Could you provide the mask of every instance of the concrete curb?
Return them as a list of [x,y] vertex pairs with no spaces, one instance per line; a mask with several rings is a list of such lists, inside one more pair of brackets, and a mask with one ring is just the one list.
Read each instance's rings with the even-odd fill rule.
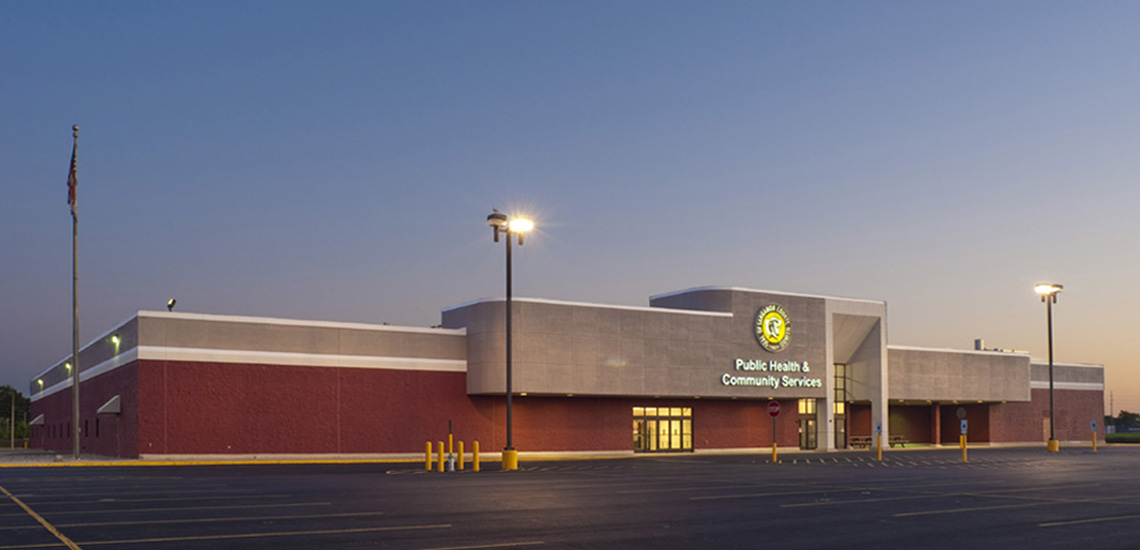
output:
[[[4,460],[17,457],[5,457],[0,452],[0,469],[16,468],[162,466],[273,465],[345,464],[424,464],[424,454],[414,453],[346,456],[342,455],[239,455],[235,456],[217,455],[173,455],[160,458],[153,455],[135,459],[110,459],[103,457],[74,460],[52,453],[23,453],[39,460]],[[519,462],[539,462],[666,458],[693,458],[707,456],[767,455],[772,451],[769,447],[753,449],[712,449],[673,453],[635,453],[631,451],[593,452],[536,452],[519,454]],[[876,449],[842,449],[829,452],[788,448],[778,448],[780,455],[795,455],[807,458],[828,456],[838,453],[874,453]],[[955,450],[957,445],[947,444],[942,446],[928,445],[909,447],[883,448],[884,454]],[[1038,443],[971,443],[968,448],[972,450],[1023,448],[1040,447]],[[501,452],[481,453],[481,463],[501,463]],[[1091,442],[1062,442],[1062,449],[1090,449]],[[1098,447],[1133,446],[1129,444],[1109,444],[1098,442]]]

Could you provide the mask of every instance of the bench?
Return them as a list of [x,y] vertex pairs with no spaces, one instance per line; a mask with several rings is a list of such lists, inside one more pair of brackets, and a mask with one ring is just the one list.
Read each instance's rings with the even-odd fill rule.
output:
[[851,436],[849,439],[851,448],[870,448],[872,444],[872,437],[868,436]]
[[910,443],[908,439],[907,439],[902,436],[892,436],[889,441],[889,445],[893,448],[896,444],[904,448],[906,444]]

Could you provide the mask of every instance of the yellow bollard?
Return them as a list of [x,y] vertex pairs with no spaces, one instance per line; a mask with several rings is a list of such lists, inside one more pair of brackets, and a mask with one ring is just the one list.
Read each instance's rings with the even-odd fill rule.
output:
[[465,470],[464,442],[463,441],[458,441],[458,470]]
[[430,441],[426,442],[425,465],[425,470],[430,472],[432,468],[432,446]]
[[517,471],[518,467],[518,459],[517,450],[503,450],[501,457],[501,471]]
[[480,471],[479,446],[479,442],[474,440],[473,445],[473,471],[478,472]]
[[878,461],[882,461],[882,435],[880,432],[877,437],[877,457]]
[[444,472],[445,460],[445,450],[443,442],[439,440],[438,444],[439,448],[438,453],[438,459],[437,472]]
[[1093,430],[1092,437],[1092,452],[1096,454],[1097,446],[1097,432]]
[[963,433],[960,437],[960,444],[962,452],[962,463],[968,463],[967,456],[967,436]]
[[449,455],[453,453],[454,446],[453,445],[453,436],[450,432],[448,435],[448,441],[447,452]]
[[772,463],[775,464],[778,462],[777,447],[776,442],[773,442],[772,449]]

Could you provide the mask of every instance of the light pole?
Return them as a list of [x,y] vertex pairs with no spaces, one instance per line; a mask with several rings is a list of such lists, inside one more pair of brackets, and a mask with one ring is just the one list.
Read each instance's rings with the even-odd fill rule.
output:
[[1052,304],[1056,303],[1058,293],[1062,292],[1063,286],[1059,284],[1047,283],[1040,283],[1035,286],[1035,291],[1041,296],[1041,300],[1047,304],[1048,357],[1049,365],[1049,400],[1050,436],[1047,446],[1047,452],[1059,452],[1059,443],[1056,439],[1055,434],[1054,403],[1054,365],[1053,340]]
[[10,448],[14,450],[15,430],[15,408],[16,392],[15,388],[11,388],[10,395],[10,399],[11,409],[9,421],[10,435]]
[[506,248],[506,315],[505,319],[506,339],[505,361],[506,365],[506,387],[505,391],[506,401],[506,444],[502,454],[502,470],[517,470],[518,465],[517,452],[513,446],[512,431],[512,347],[511,343],[512,331],[512,285],[511,238],[512,234],[517,235],[519,247],[523,244],[523,234],[533,229],[534,224],[530,219],[522,217],[511,218],[493,208],[493,213],[487,216],[487,224],[492,227],[494,241],[498,243],[500,233],[506,234],[505,244]]

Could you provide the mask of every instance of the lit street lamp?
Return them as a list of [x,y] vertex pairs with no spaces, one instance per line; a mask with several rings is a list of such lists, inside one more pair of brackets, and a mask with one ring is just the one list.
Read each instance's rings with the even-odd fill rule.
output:
[[1057,294],[1061,292],[1063,288],[1061,284],[1040,283],[1035,286],[1035,291],[1041,296],[1041,300],[1047,304],[1048,355],[1049,369],[1050,437],[1046,447],[1049,452],[1059,452],[1059,444],[1055,436],[1054,401],[1054,365],[1053,340],[1052,304],[1057,302]]
[[519,217],[511,218],[493,208],[493,213],[487,216],[487,224],[492,227],[494,241],[498,243],[500,233],[506,234],[505,244],[506,248],[506,353],[506,444],[502,454],[502,470],[518,470],[517,451],[513,448],[512,429],[512,350],[511,341],[512,331],[511,327],[512,315],[512,275],[511,248],[512,234],[517,235],[519,247],[523,244],[523,237],[524,233],[533,229],[534,225],[530,219]]
[[16,388],[11,388],[10,405],[11,405],[10,424],[10,449],[15,449],[15,406],[17,394]]

